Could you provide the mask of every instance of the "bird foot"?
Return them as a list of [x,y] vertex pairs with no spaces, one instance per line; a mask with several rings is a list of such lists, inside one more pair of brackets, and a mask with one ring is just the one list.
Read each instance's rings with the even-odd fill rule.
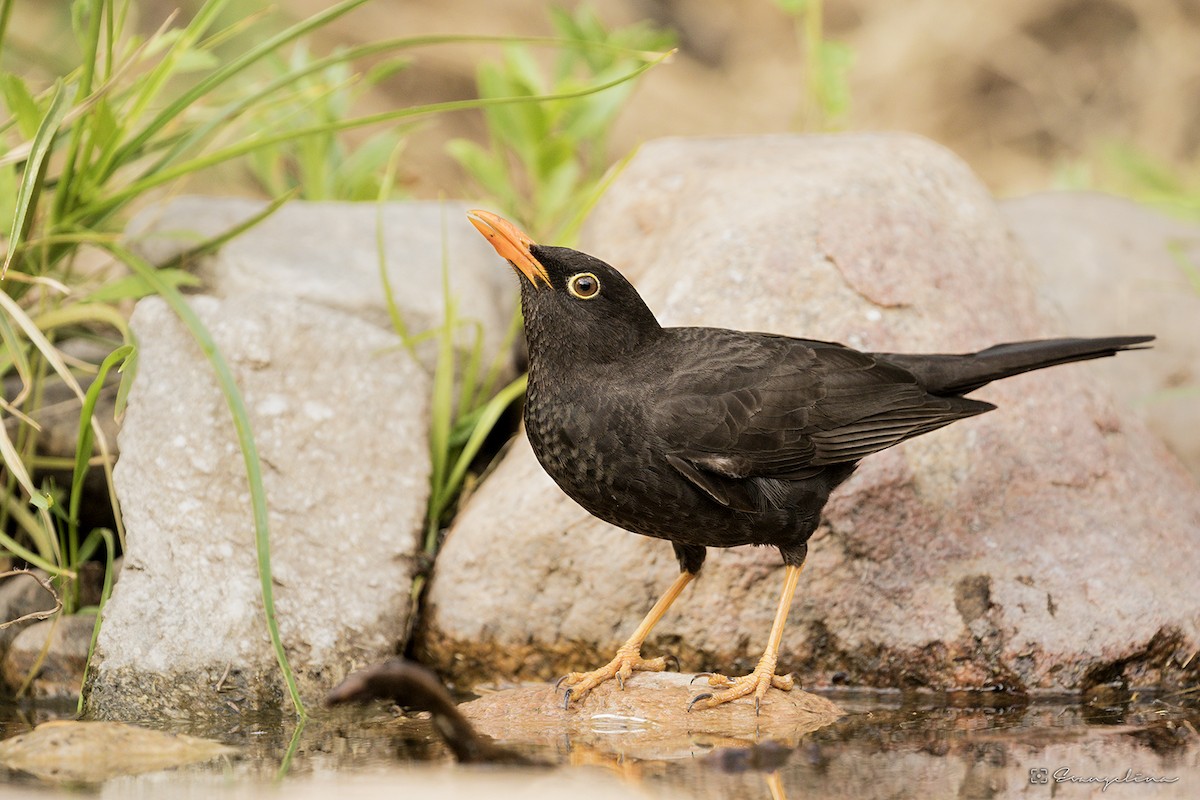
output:
[[568,708],[572,700],[582,700],[592,689],[608,680],[616,679],[620,687],[623,691],[625,682],[635,671],[645,671],[660,672],[666,670],[668,662],[674,662],[674,657],[661,657],[650,659],[643,659],[640,655],[640,648],[622,646],[609,664],[589,672],[573,672],[560,678],[556,685],[556,689],[566,686],[563,704],[564,708]]
[[755,699],[755,712],[759,713],[762,700],[770,687],[789,692],[796,683],[791,675],[778,675],[774,673],[774,663],[760,664],[751,674],[734,679],[718,674],[709,675],[709,684],[721,691],[701,693],[692,698],[688,706],[688,712],[697,707],[703,709],[712,708],[748,695],[753,694]]

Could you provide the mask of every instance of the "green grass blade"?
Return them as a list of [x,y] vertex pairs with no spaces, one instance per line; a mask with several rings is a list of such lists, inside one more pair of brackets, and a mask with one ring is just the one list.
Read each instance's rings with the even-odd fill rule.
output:
[[113,160],[115,166],[131,161],[151,138],[203,97],[232,77],[242,73],[251,65],[278,50],[284,45],[306,34],[323,27],[333,20],[364,4],[367,0],[345,0],[325,11],[304,20],[271,37],[241,54],[207,76],[170,103],[134,137],[124,145]]
[[2,49],[6,36],[8,24],[14,3],[14,0],[0,0],[0,49]]
[[[91,90],[100,35],[101,21],[104,15],[105,0],[90,0],[90,24],[83,44],[80,62],[80,77],[76,92],[75,105],[81,105]],[[51,219],[60,220],[76,193],[74,175],[86,126],[81,121],[71,127],[71,134],[59,179],[58,190],[55,194]]]
[[443,249],[442,286],[444,309],[444,320],[438,331],[438,349],[431,400],[430,444],[431,452],[431,489],[428,524],[424,546],[427,553],[435,551],[447,476],[449,468],[453,407],[453,388],[456,359],[454,341],[457,324],[456,302],[450,287],[448,265],[446,261],[446,221],[443,213]]
[[0,377],[6,375],[10,366],[15,370],[22,387],[14,397],[7,403],[13,408],[17,408],[23,403],[31,388],[33,372],[25,348],[18,338],[6,316],[0,314],[0,340],[4,345],[4,351],[0,355]]
[[403,316],[396,301],[387,266],[384,225],[384,211],[386,199],[394,183],[399,164],[399,158],[404,143],[400,142],[393,150],[389,158],[376,202],[376,222],[375,231],[377,263],[388,313],[394,330],[401,339],[409,353],[415,357],[415,346]]
[[16,253],[22,245],[34,221],[37,202],[45,179],[49,152],[67,109],[66,91],[61,81],[57,85],[49,108],[42,120],[33,141],[16,200],[14,217],[8,239],[8,248],[0,274],[0,280],[5,276]]
[[515,307],[507,330],[500,347],[494,357],[486,376],[480,392],[481,397],[492,397],[496,383],[505,367],[510,363],[516,338],[523,328],[523,319],[519,302]]
[[[76,448],[68,506],[68,536],[73,543],[78,535],[78,513],[82,495],[83,482],[88,472],[93,442],[92,431],[92,421],[95,411],[95,407],[109,371],[120,362],[124,362],[134,351],[133,345],[123,345],[110,353],[102,362],[98,372],[86,393],[79,420]],[[70,563],[74,566],[74,558]]]
[[245,464],[252,506],[261,589],[268,632],[293,705],[299,717],[306,718],[307,714],[281,640],[273,594],[267,504],[260,459],[251,429],[248,411],[231,369],[207,329],[179,291],[158,276],[154,267],[133,253],[115,245],[108,245],[110,252],[152,284],[184,324],[209,360],[230,410]]
[[482,407],[482,411],[466,443],[445,483],[445,489],[439,501],[443,512],[462,484],[467,470],[494,426],[506,409],[514,402],[523,395],[527,387],[527,375],[523,375],[510,383]]
[[460,379],[459,415],[473,411],[480,402],[480,373],[482,366],[485,335],[483,324],[477,320],[466,320],[464,326],[470,328],[473,334],[472,345],[469,349]]
[[219,150],[153,173],[146,173],[109,195],[81,207],[72,218],[77,222],[88,218],[103,217],[149,190],[202,170],[268,147],[314,135],[353,129],[378,124],[448,112],[522,103],[533,103],[582,97],[602,91],[637,77],[668,58],[672,53],[665,53],[612,81],[579,90],[544,96],[515,96],[448,101],[327,122],[280,133],[253,137]]
[[[106,544],[106,567],[100,600],[96,613],[96,617],[82,674],[83,686],[85,688],[88,671],[93,657],[102,619],[102,613],[111,594],[114,576],[113,554],[115,549],[112,532],[104,528],[94,530],[91,536],[101,536]],[[83,715],[84,693],[81,687],[77,708],[77,715]]]
[[44,570],[51,575],[65,575],[69,577],[74,577],[75,573],[63,569],[51,561],[45,559],[24,547],[2,531],[0,531],[0,550],[10,553],[34,566]]
[[21,487],[32,498],[38,494],[37,490],[17,449],[8,434],[6,426],[0,424],[0,460]]

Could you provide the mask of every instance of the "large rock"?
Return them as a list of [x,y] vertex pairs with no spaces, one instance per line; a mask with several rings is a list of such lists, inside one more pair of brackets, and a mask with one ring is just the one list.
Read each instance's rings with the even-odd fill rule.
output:
[[[1200,595],[1186,587],[1200,586],[1200,494],[1194,481],[1136,417],[1115,402],[1086,363],[1015,377],[975,393],[1000,408],[870,457],[830,502],[793,607],[780,662],[808,684],[829,682],[840,671],[849,682],[878,686],[976,687],[997,683],[1014,688],[1078,689],[1117,679],[1143,687],[1194,680],[1200,667]],[[627,271],[665,324],[709,324],[836,340],[875,351],[972,351],[998,342],[1073,333],[1039,301],[1036,276],[985,190],[963,164],[942,148],[905,135],[655,141],[643,147],[591,214],[582,248]],[[420,645],[426,659],[466,681],[492,675],[548,676],[604,663],[678,569],[667,544],[620,531],[587,516],[544,476],[522,436],[456,520],[437,565]],[[675,652],[685,669],[748,670],[764,645],[784,572],[776,551],[741,547],[712,553],[700,577],[650,636],[647,653]]]
[[[313,703],[349,669],[386,658],[408,631],[410,587],[428,494],[427,378],[393,335],[344,313],[293,300],[250,295],[229,299],[195,297],[190,302],[229,363],[243,395],[262,464],[269,515],[274,592],[284,646],[306,699]],[[162,300],[141,300],[130,322],[140,344],[139,372],[128,402],[115,478],[127,529],[127,549],[121,578],[107,607],[89,681],[88,707],[95,716],[128,718],[278,707],[283,698],[279,670],[268,638],[257,568],[254,528],[243,459],[228,406],[202,350]]]
[[[215,255],[201,260],[196,267],[209,292],[228,298],[253,293],[292,297],[348,312],[388,330],[393,329],[379,270],[376,224],[382,224],[384,259],[398,312],[410,334],[419,334],[441,325],[446,313],[442,277],[446,273],[459,318],[468,323],[459,330],[461,346],[472,347],[477,329],[481,332],[485,366],[498,356],[507,366],[511,360],[503,347],[516,305],[516,287],[505,270],[497,268],[494,250],[463,220],[468,206],[460,202],[423,201],[384,204],[333,202],[292,202],[220,248]],[[127,232],[142,255],[158,264],[248,219],[266,207],[262,202],[242,199],[184,196],[144,212],[130,224]],[[437,350],[431,341],[419,348],[423,364],[431,371]]]
[[1160,336],[1152,351],[1135,358],[1117,358],[1095,365],[1096,375],[1104,378],[1117,397],[1138,413],[1195,474],[1200,477],[1200,427],[1196,423],[1200,389],[1200,225],[1177,220],[1122,198],[1087,192],[1051,192],[1007,200],[1000,205],[1004,216],[1043,274],[1037,288],[1061,308],[1073,332],[1082,335],[1153,331]]

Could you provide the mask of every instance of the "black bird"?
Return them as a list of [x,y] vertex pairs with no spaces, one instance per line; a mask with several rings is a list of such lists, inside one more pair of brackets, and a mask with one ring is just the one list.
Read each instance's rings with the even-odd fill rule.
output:
[[419,664],[397,657],[378,665],[355,672],[328,693],[324,703],[329,706],[351,703],[362,703],[384,698],[407,709],[430,712],[434,727],[459,763],[488,763],[532,766],[541,764],[497,745],[491,738],[477,732],[460,712],[446,689],[432,672]]
[[784,587],[766,649],[752,674],[734,680],[717,674],[709,679],[719,690],[694,697],[691,706],[710,707],[753,693],[757,706],[770,687],[790,690],[793,678],[775,674],[779,644],[810,539],[831,492],[848,478],[863,457],[995,406],[962,396],[992,381],[1057,364],[1103,357],[1153,340],[1152,336],[1059,339],[1003,344],[963,355],[863,353],[835,343],[715,328],[661,326],[631,284],[613,266],[573,249],[538,245],[508,221],[486,211],[471,211],[470,221],[524,277],[521,300],[529,352],[529,378],[525,412],[526,431],[539,462],[565,493],[598,518],[630,531],[671,541],[682,572],[609,664],[591,672],[566,675],[567,703],[614,676],[622,683],[635,670],[662,671],[665,658],[643,659],[639,650],[648,633],[703,565],[707,547],[777,546],[786,566]]

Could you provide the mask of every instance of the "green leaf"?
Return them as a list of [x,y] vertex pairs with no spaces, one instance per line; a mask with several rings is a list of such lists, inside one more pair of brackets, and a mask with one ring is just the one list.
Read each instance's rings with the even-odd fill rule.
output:
[[792,16],[799,16],[805,13],[809,4],[810,0],[772,0],[778,7],[786,13]]
[[511,211],[515,202],[506,164],[475,142],[464,139],[454,139],[445,144],[445,149],[482,188],[487,193],[495,197],[506,210]]
[[821,88],[822,104],[827,118],[838,118],[849,110],[851,94],[849,86],[848,74],[854,60],[853,49],[843,43],[834,41],[823,41],[821,48],[822,79]]
[[19,130],[23,138],[28,139],[35,135],[42,117],[38,104],[22,79],[14,73],[3,73],[0,77],[0,86],[8,109],[15,119]]

